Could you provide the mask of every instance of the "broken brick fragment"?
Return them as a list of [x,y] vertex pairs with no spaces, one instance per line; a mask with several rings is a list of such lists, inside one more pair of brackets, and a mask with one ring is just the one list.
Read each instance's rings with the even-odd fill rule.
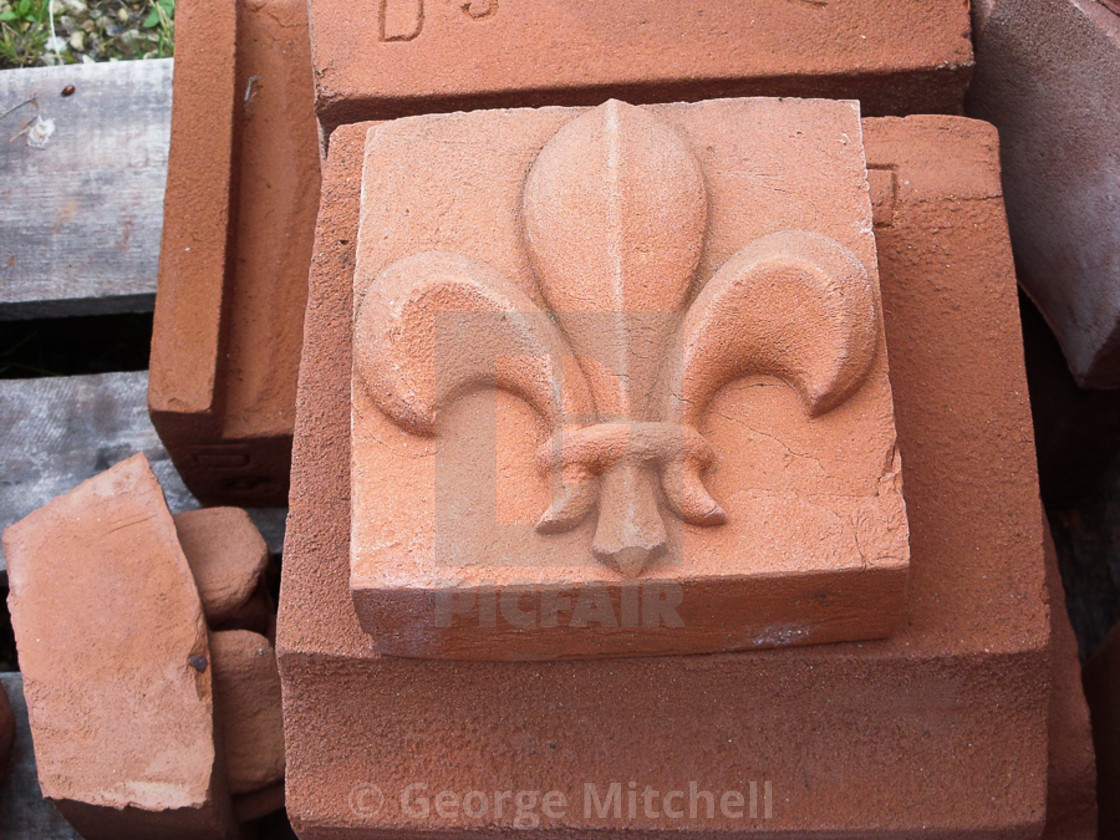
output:
[[192,659],[209,662],[208,635],[197,590],[159,484],[143,455],[136,455],[86,482],[6,529],[3,536],[11,590],[9,602],[20,660],[41,790],[86,837],[232,837],[237,829],[214,743],[214,712],[211,697],[212,670],[192,666]]

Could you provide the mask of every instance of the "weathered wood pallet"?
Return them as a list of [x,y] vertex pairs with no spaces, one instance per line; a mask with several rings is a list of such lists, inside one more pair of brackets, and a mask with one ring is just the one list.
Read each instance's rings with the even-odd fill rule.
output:
[[17,673],[2,673],[0,683],[10,699],[16,723],[16,737],[11,765],[6,780],[0,784],[0,837],[16,840],[35,838],[39,840],[80,840],[80,836],[61,815],[49,801],[43,799],[38,783],[35,760],[21,675]]
[[[170,130],[172,61],[168,59],[0,72],[0,115],[15,108],[0,120],[0,320],[150,311],[154,308]],[[51,378],[0,381],[0,530],[123,459],[141,451],[149,458],[173,512],[199,507],[184,485],[148,417],[146,371]],[[11,699],[18,727],[14,761],[0,790],[0,838],[76,840],[79,836],[40,793],[20,673],[2,673],[0,678]],[[261,509],[249,511],[274,554],[282,550],[286,509]],[[6,564],[0,549],[0,585],[7,585]],[[71,84],[73,95],[60,95]]]
[[[149,311],[154,308],[170,130],[172,59],[9,70],[0,73],[0,114],[10,110],[0,121],[0,319]],[[73,95],[61,94],[72,85]]]
[[[8,526],[44,504],[118,462],[138,452],[145,453],[161,483],[172,512],[196,508],[198,503],[183,484],[149,419],[146,403],[147,371],[80,376],[0,381],[0,528]],[[274,554],[282,549],[285,509],[253,509],[249,510]],[[0,581],[6,580],[6,564],[0,551]]]

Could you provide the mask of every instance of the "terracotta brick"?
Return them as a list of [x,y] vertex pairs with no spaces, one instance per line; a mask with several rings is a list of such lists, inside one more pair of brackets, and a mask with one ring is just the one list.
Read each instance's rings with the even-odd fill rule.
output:
[[85,837],[232,837],[236,828],[215,747],[207,632],[196,588],[159,486],[143,455],[137,455],[88,481],[5,530],[3,540],[11,590],[9,600],[33,734],[40,788]]
[[358,617],[379,652],[412,656],[499,659],[704,652],[883,637],[902,617],[908,564],[907,529],[880,310],[875,248],[857,103],[817,100],[744,99],[638,108],[613,100],[595,109],[526,109],[406,118],[368,132],[354,295],[351,588]]
[[214,705],[226,767],[229,790],[234,795],[253,793],[270,787],[284,779],[284,751],[280,704],[280,686],[274,650],[266,637],[243,629],[210,633],[210,642],[214,673]]
[[235,622],[262,584],[269,557],[265,541],[244,510],[239,508],[209,508],[175,514],[173,518],[177,534],[198,589],[207,623],[211,628],[220,629]]
[[806,2],[745,6],[733,0],[706,0],[702,3],[665,0],[574,4],[560,0],[539,0],[531,4],[490,0],[311,0],[311,11],[317,111],[326,136],[339,124],[440,111],[516,106],[597,105],[611,96],[637,103],[755,95],[815,96],[861,99],[866,113],[959,112],[972,61],[967,6],[948,0],[916,5],[906,0],[863,0],[845,3]]
[[223,0],[219,3],[181,1],[176,12],[176,65],[171,144],[151,363],[149,401],[152,419],[187,486],[206,504],[281,505],[286,503],[294,401],[308,267],[319,188],[318,140],[313,109],[306,3],[301,0]]
[[1120,101],[1114,81],[1120,76],[1120,15],[1095,0],[988,0],[976,7],[977,67],[967,104],[969,114],[994,122],[1000,133],[1008,217],[1020,283],[1042,312],[1061,343],[1071,371],[1083,387],[1120,387],[1120,202],[1120,166],[1116,154],[1116,138],[1120,128]]
[[[995,131],[980,123],[945,116],[863,121],[869,167],[892,172],[893,212],[876,227],[883,307],[911,533],[912,566],[906,619],[891,639],[705,656],[513,663],[418,660],[375,655],[351,605],[349,586],[350,492],[345,480],[349,458],[351,284],[358,220],[362,144],[368,125],[339,128],[331,143],[310,286],[277,651],[284,690],[289,812],[298,831],[307,837],[424,837],[482,829],[470,817],[413,819],[401,810],[400,794],[409,783],[428,784],[428,791],[561,790],[574,805],[563,819],[541,819],[536,836],[630,837],[637,830],[669,830],[699,836],[955,837],[1037,837],[1043,828],[1047,787],[1050,650],[1042,533],[1012,267],[1000,194]],[[696,782],[708,790],[744,789],[749,781],[771,782],[771,818],[666,821],[583,817],[583,785],[616,780],[668,791]],[[518,836],[509,812],[486,825],[492,836]]]

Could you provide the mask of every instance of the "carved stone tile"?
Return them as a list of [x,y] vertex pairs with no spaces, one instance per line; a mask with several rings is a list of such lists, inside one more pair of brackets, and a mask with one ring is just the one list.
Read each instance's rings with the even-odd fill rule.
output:
[[903,613],[909,550],[879,294],[871,205],[857,103],[816,100],[742,99],[640,107],[611,100],[600,107],[494,111],[409,118],[371,128],[367,138],[354,295],[351,591],[360,622],[381,652],[415,656],[495,659],[718,651],[887,636]]

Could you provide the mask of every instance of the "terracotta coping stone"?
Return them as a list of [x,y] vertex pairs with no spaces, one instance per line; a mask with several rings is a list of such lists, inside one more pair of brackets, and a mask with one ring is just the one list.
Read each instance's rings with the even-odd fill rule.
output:
[[183,0],[176,9],[176,60],[171,143],[150,373],[149,408],[155,425],[186,485],[205,504],[228,503],[253,506],[286,505],[293,413],[306,284],[319,187],[318,137],[314,118],[306,3],[302,0]]
[[573,3],[557,0],[520,3],[503,0],[311,0],[311,25],[317,109],[325,138],[340,124],[426,113],[515,106],[595,105],[613,96],[635,104],[732,96],[773,95],[861,99],[865,113],[959,112],[972,61],[967,5],[951,0],[916,5],[908,0],[759,4],[746,8],[735,0],[640,0],[624,3]]
[[[289,813],[298,833],[319,838],[449,836],[482,825],[473,819],[413,820],[401,812],[399,796],[408,783],[425,783],[432,795],[442,790],[561,789],[574,805],[566,821],[544,821],[538,831],[617,838],[666,824],[582,818],[581,785],[630,780],[665,791],[696,781],[709,790],[739,789],[751,780],[772,782],[772,819],[761,821],[708,820],[667,826],[702,836],[805,834],[835,837],[1037,837],[1043,827],[1047,790],[1050,636],[1036,473],[1011,258],[1000,192],[996,135],[991,126],[955,117],[863,120],[869,168],[880,170],[876,236],[899,441],[907,472],[905,492],[911,528],[912,565],[907,617],[891,639],[717,655],[519,663],[417,660],[375,655],[350,603],[348,452],[352,283],[365,124],[336,130],[327,163],[307,315],[277,647],[283,689]],[[385,802],[375,814],[372,784],[379,787]],[[512,833],[509,813],[492,831]]]
[[173,515],[177,535],[197,585],[207,623],[212,628],[218,629],[234,620],[260,586],[269,559],[268,548],[262,536],[245,511],[239,508],[206,508]]
[[19,653],[42,792],[85,837],[231,837],[236,829],[215,746],[207,631],[196,588],[159,485],[144,456],[136,454],[4,530],[3,541],[11,588],[9,603]]
[[1120,207],[1120,170],[1116,149],[1120,126],[1120,14],[1093,0],[986,0],[975,5],[977,67],[967,100],[968,114],[990,121],[999,128],[1008,217],[1020,283],[1057,335],[1072,373],[1082,387],[1113,388],[1120,386]]
[[612,100],[597,108],[520,109],[411,117],[380,125],[367,134],[354,296],[351,590],[360,621],[382,654],[459,659],[546,659],[590,656],[700,653],[889,636],[903,614],[909,553],[858,102],[758,98],[638,107]]

